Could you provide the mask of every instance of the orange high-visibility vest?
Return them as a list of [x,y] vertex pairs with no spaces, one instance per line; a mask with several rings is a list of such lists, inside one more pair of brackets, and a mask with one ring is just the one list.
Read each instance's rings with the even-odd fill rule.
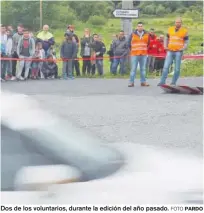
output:
[[186,28],[181,27],[178,31],[175,31],[175,26],[168,28],[169,39],[168,48],[171,51],[181,51],[179,50],[183,49],[184,45],[184,39],[187,35],[188,32]]
[[143,55],[147,55],[148,45],[149,35],[148,33],[144,33],[142,37],[140,38],[138,34],[133,33],[132,35],[131,46],[131,53],[130,51],[131,56]]

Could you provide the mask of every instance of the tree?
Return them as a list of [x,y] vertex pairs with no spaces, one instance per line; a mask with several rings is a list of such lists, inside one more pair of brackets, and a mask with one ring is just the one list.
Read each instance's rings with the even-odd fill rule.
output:
[[154,4],[151,4],[147,6],[144,8],[144,13],[152,15],[153,14],[155,14],[155,10],[156,12]]
[[163,16],[164,15],[166,11],[164,6],[160,5],[156,8],[156,15],[161,16]]

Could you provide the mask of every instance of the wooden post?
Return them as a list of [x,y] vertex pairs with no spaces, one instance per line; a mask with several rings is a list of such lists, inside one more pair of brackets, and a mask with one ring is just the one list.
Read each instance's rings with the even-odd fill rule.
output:
[[42,0],[40,0],[40,29],[42,29]]

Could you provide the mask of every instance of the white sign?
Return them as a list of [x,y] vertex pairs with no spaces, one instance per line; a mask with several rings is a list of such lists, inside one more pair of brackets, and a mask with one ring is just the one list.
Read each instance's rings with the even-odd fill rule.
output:
[[115,17],[126,18],[138,18],[138,10],[120,10],[118,9],[113,12],[113,13]]

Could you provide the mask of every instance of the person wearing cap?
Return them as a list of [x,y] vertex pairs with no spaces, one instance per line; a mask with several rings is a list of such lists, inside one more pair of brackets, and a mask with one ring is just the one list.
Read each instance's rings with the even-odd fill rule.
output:
[[72,33],[68,32],[67,32],[63,35],[65,36],[65,40],[62,44],[60,52],[60,57],[62,58],[63,62],[63,67],[62,78],[66,80],[67,79],[74,79],[73,74],[72,66],[73,60],[74,60],[77,53],[77,48],[76,44],[72,39]]
[[[75,27],[74,29],[74,25],[69,24],[67,27],[67,28],[66,32],[70,33],[72,36],[73,41],[76,43],[77,49],[77,53],[78,55],[79,45],[80,47],[80,42],[79,37],[74,33]],[[78,60],[74,60],[72,64],[73,69],[73,73],[74,73],[74,69],[75,69],[77,77],[78,76],[80,76],[80,65]],[[77,59],[77,54],[75,58]]]
[[147,69],[149,73],[153,73],[154,71],[155,60],[155,56],[157,53],[158,50],[157,43],[158,45],[157,41],[157,37],[153,28],[151,28],[149,34],[149,40],[150,38],[149,43],[148,50],[147,65]]
[[47,56],[49,48],[53,45],[55,44],[55,42],[53,34],[49,32],[49,27],[48,25],[44,25],[43,28],[43,30],[37,34],[37,38],[36,42],[41,42],[42,44],[42,46],[45,52],[45,56]]
[[148,50],[149,40],[149,36],[148,32],[143,29],[143,23],[138,21],[137,28],[131,35],[129,39],[129,44],[131,59],[131,67],[130,78],[129,82],[128,87],[134,87],[134,82],[136,75],[137,68],[139,62],[140,68],[140,78],[141,86],[145,86],[143,87],[149,86],[149,85],[146,80],[146,65]]
[[74,26],[69,24],[67,27],[65,34],[66,32],[69,33],[74,34]]
[[175,21],[175,26],[169,27],[168,32],[164,42],[164,46],[167,51],[167,55],[166,56],[162,74],[160,81],[158,85],[159,86],[165,84],[168,75],[169,69],[173,61],[175,61],[174,74],[172,80],[171,85],[176,85],[178,79],[180,75],[180,70],[181,62],[184,50],[186,50],[188,46],[189,41],[188,30],[184,27],[182,27],[182,19],[178,17]]

